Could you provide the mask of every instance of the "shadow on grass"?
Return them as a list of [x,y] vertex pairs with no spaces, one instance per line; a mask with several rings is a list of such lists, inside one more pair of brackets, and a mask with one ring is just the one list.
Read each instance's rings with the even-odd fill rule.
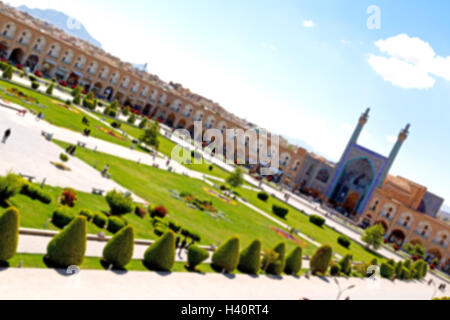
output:
[[172,273],[171,271],[163,270],[159,269],[149,265],[144,261],[142,261],[143,266],[148,269],[148,270],[153,272],[161,276],[165,277],[171,275]]

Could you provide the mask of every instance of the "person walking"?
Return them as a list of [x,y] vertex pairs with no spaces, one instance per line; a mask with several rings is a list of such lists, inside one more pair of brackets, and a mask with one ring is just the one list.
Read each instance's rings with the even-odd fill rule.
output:
[[107,163],[104,168],[101,172],[101,174],[103,177],[107,176],[108,170],[109,170],[109,166]]
[[9,138],[11,134],[11,130],[9,127],[4,133],[2,140],[2,143],[5,144],[8,138]]

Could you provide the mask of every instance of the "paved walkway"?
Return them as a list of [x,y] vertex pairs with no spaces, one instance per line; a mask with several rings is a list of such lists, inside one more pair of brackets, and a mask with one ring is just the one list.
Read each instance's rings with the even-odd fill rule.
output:
[[[71,168],[71,171],[64,171],[55,167],[51,162],[61,162],[59,155],[63,150],[55,144],[46,140],[41,135],[41,130],[47,130],[56,128],[43,121],[36,121],[32,115],[28,114],[24,117],[19,116],[12,110],[0,107],[0,129],[1,133],[8,128],[12,128],[12,133],[6,144],[0,144],[0,174],[5,174],[8,172],[20,173],[36,177],[35,182],[41,183],[46,178],[46,183],[54,186],[65,187],[72,187],[85,192],[91,192],[93,187],[107,191],[115,189],[119,190],[126,191],[123,187],[111,180],[107,179],[101,177],[100,173],[79,159],[72,157],[66,165]],[[73,132],[69,132],[72,136],[71,141],[76,143],[77,137]],[[135,200],[146,203],[145,201],[135,196]]]
[[[130,272],[120,274],[110,271],[100,271],[82,270],[77,274],[68,276],[64,270],[60,271],[44,269],[11,269],[0,270],[0,300],[13,299],[56,299],[60,300],[69,299],[139,299],[174,300],[184,299],[193,300],[202,299],[209,300],[213,299],[222,300],[227,299],[246,300],[250,298],[255,300],[284,299],[296,300],[304,298],[326,300],[335,300],[339,293],[339,288],[333,279],[314,277],[307,278],[303,277],[298,278],[287,276],[281,278],[264,276],[254,277],[246,275],[236,275],[180,273]],[[353,300],[363,299],[368,300],[398,300],[403,299],[428,300],[435,295],[442,296],[448,295],[448,288],[446,292],[436,291],[433,286],[429,286],[424,282],[412,282],[390,281],[381,279],[376,282],[369,279],[349,279],[339,278],[340,286],[345,289],[352,285],[356,287],[342,293],[341,299],[348,297]]]

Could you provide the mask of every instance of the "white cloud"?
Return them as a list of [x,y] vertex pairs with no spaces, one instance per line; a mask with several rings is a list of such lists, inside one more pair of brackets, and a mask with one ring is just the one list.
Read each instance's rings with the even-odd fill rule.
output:
[[316,26],[316,24],[311,20],[304,20],[303,22],[303,26],[306,28],[312,28]]
[[399,35],[385,39],[378,40],[375,44],[378,48],[385,56],[370,54],[368,62],[373,69],[387,81],[399,87],[410,89],[425,89],[432,88],[436,82],[436,78],[442,78],[450,82],[450,57],[445,57],[437,56],[430,44],[417,37],[410,37],[406,34],[399,34]]
[[388,135],[390,136],[386,136],[386,140],[390,143],[393,144],[397,141],[397,137],[396,136]]

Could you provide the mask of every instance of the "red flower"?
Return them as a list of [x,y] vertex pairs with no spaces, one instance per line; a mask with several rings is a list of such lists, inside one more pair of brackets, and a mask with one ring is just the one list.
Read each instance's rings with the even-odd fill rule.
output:
[[16,67],[21,70],[23,69],[23,66],[20,64],[19,63]]
[[38,70],[37,69],[34,73],[37,77],[41,78],[42,77],[42,73]]
[[163,206],[156,206],[152,211],[152,217],[157,216],[161,218],[164,218],[167,214],[167,209]]

